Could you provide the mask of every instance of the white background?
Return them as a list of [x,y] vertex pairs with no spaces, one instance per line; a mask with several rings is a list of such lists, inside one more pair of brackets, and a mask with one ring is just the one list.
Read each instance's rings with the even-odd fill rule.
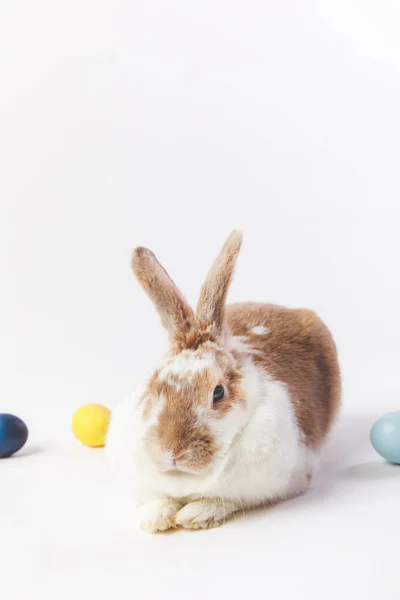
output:
[[[400,469],[384,464],[369,446],[368,431],[375,418],[387,410],[400,409],[399,161],[400,117],[400,9],[397,0],[282,1],[174,0],[52,1],[2,0],[0,7],[0,411],[18,414],[30,427],[30,441],[23,452],[0,464],[0,504],[2,587],[10,598],[242,598],[247,594],[277,598],[399,598],[398,559]],[[344,381],[344,413],[326,449],[324,463],[312,493],[272,510],[255,513],[212,532],[152,537],[137,531],[114,497],[101,452],[82,448],[69,432],[72,412],[85,402],[100,402],[112,408],[153,365],[166,340],[155,313],[129,271],[130,251],[137,244],[151,247],[193,303],[212,259],[232,227],[243,229],[245,241],[230,299],[268,301],[316,309],[332,329],[339,348]]]

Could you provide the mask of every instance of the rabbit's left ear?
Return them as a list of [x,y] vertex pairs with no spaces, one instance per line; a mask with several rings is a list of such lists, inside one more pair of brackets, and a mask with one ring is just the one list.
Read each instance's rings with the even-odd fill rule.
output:
[[197,319],[199,328],[201,332],[206,332],[213,341],[217,341],[221,338],[225,321],[225,306],[228,290],[232,279],[235,266],[242,242],[242,235],[240,231],[233,230],[227,239],[221,251],[215,260],[210,270],[202,287],[197,307]]

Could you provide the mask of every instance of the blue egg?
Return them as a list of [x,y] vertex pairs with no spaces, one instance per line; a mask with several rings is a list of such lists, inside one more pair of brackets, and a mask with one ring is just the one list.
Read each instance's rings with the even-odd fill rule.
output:
[[376,421],[372,428],[371,427],[370,438],[371,442],[375,450],[384,458],[391,463],[400,464],[400,411],[396,411],[384,415]]
[[19,418],[10,414],[2,413],[4,414],[0,414],[0,458],[7,458],[22,448],[26,442],[28,437],[28,429],[24,422]]

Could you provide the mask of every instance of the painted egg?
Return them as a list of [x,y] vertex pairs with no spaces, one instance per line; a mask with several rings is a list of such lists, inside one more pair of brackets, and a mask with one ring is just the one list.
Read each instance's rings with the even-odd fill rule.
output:
[[87,446],[94,447],[101,447],[105,445],[105,440],[111,413],[109,409],[102,405],[98,404],[86,404],[81,407],[74,413],[72,421],[72,430],[77,439]]
[[375,450],[384,458],[391,463],[400,464],[400,411],[396,411],[394,412],[388,413],[379,418],[371,428],[370,437],[371,442]]
[[28,429],[24,422],[19,418],[10,414],[2,413],[0,416],[0,458],[7,458],[22,448],[28,439]]

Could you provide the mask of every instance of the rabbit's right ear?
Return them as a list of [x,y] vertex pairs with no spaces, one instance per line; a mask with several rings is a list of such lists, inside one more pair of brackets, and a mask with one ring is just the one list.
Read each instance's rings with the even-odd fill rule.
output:
[[137,279],[148,296],[153,303],[161,318],[162,323],[164,327],[168,332],[172,339],[175,339],[191,329],[195,321],[193,312],[183,296],[165,270],[160,264],[153,253],[148,248],[138,247],[132,252],[132,269]]

